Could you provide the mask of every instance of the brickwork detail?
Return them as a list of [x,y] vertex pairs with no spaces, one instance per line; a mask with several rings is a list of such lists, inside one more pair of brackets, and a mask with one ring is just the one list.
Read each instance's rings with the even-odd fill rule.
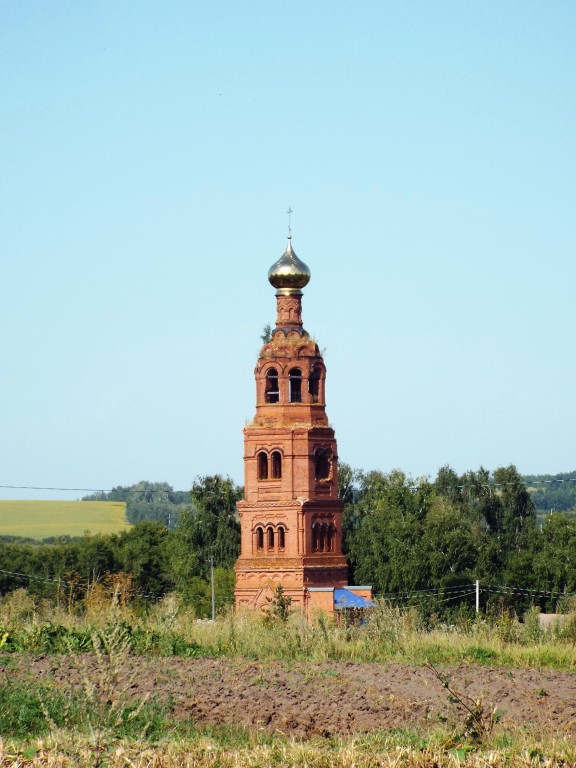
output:
[[298,295],[288,295],[286,296],[279,296],[277,300],[277,326],[281,327],[291,325],[301,326],[302,322],[301,313],[301,297]]

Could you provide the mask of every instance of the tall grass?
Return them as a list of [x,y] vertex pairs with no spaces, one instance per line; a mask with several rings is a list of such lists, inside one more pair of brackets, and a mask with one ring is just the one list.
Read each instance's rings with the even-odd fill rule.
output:
[[[124,739],[116,741],[106,752],[100,764],[112,768],[228,768],[269,768],[273,766],[320,768],[456,768],[461,764],[469,768],[528,768],[532,766],[551,768],[565,768],[576,764],[576,748],[571,740],[561,738],[535,742],[518,736],[513,743],[496,744],[472,750],[463,745],[447,748],[446,733],[438,732],[425,739],[414,733],[373,734],[339,739],[321,739],[303,742],[278,735],[273,736],[249,731],[230,739],[225,733],[205,731],[181,739],[169,738],[156,743]],[[0,742],[0,766],[15,768],[96,768],[95,755],[91,741],[72,731],[61,731],[43,738],[24,743],[12,739]]]
[[371,662],[424,664],[428,661],[439,665],[466,662],[490,666],[545,667],[570,670],[576,669],[575,622],[571,621],[545,631],[539,628],[535,613],[529,613],[522,622],[506,614],[494,617],[462,620],[453,625],[427,626],[415,610],[403,610],[381,603],[368,615],[364,623],[346,626],[318,613],[310,623],[300,614],[294,612],[288,621],[266,621],[254,612],[237,612],[230,610],[215,621],[196,620],[193,611],[173,595],[149,606],[129,602],[122,606],[102,597],[101,603],[88,602],[82,610],[71,611],[43,602],[37,603],[23,589],[4,597],[0,604],[0,636],[7,631],[5,651],[60,652],[93,650],[92,635],[95,629],[122,625],[132,652],[166,656],[234,656],[258,660]]
[[[174,595],[155,604],[121,603],[100,591],[73,611],[38,601],[22,590],[0,600],[0,738],[0,766],[96,767],[181,768],[192,766],[309,766],[335,768],[458,766],[564,766],[576,764],[576,745],[569,739],[545,739],[533,734],[490,734],[478,744],[454,735],[447,726],[413,728],[346,738],[332,737],[303,743],[283,735],[233,727],[197,729],[192,721],[175,722],[168,706],[145,700],[131,701],[129,684],[121,684],[118,671],[126,653],[227,656],[298,663],[332,661],[455,664],[465,661],[491,666],[529,666],[575,669],[574,622],[543,632],[533,611],[521,622],[506,614],[430,627],[415,610],[402,610],[380,603],[364,623],[347,626],[317,614],[310,623],[296,612],[286,621],[267,621],[252,612],[228,612],[213,622],[196,620],[193,612]],[[67,653],[90,650],[98,663],[87,668],[82,685],[67,693],[61,688],[12,682],[10,668],[10,652],[19,651]]]

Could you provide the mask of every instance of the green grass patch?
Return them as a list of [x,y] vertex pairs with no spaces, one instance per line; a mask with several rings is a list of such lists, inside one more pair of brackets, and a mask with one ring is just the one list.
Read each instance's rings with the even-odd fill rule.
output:
[[[25,627],[5,628],[0,624],[0,637],[5,638],[1,647],[3,654],[0,658],[0,667],[9,664],[9,653],[47,653],[60,654],[84,652],[93,652],[95,627],[66,627],[62,625],[46,622]],[[168,657],[175,656],[185,658],[221,655],[209,647],[203,647],[198,643],[167,630],[161,631],[140,627],[133,627],[122,622],[116,625],[102,628],[103,632],[111,632],[114,628],[123,630],[125,637],[126,649],[135,654]]]
[[26,537],[38,540],[62,536],[79,537],[88,532],[92,534],[108,534],[117,533],[131,527],[125,518],[125,502],[101,501],[0,500],[0,535]]
[[498,655],[498,651],[484,647],[471,646],[465,650],[464,655],[465,660],[486,665],[497,663]]
[[97,727],[106,732],[112,738],[138,738],[144,734],[152,741],[177,733],[181,737],[190,735],[190,727],[186,722],[174,723],[169,709],[157,702],[147,701],[142,704],[134,701],[115,713],[110,705],[101,712],[99,722],[95,722],[94,712],[80,692],[63,692],[50,687],[19,683],[15,684],[8,683],[0,686],[0,737],[27,740],[44,736],[54,729],[69,729],[86,736]]
[[24,739],[43,735],[50,730],[50,726],[47,714],[57,720],[67,704],[65,695],[50,696],[48,706],[45,706],[42,699],[44,690],[40,688],[25,687],[21,685],[3,684],[0,688],[0,736],[18,739]]

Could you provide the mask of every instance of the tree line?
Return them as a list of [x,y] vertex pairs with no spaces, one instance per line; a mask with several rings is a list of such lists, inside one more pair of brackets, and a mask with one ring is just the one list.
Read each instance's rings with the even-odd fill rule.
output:
[[576,471],[568,473],[537,475],[524,475],[523,479],[528,488],[539,517],[555,512],[572,511],[576,505]]
[[[443,612],[458,604],[449,598],[455,587],[475,581],[526,591],[511,591],[504,601],[519,612],[534,603],[544,610],[556,610],[558,595],[576,593],[576,521],[571,508],[538,518],[534,498],[514,466],[499,468],[492,473],[482,468],[459,475],[448,466],[441,468],[434,480],[414,480],[398,470],[389,473],[356,470],[343,463],[339,469],[339,494],[344,503],[343,548],[349,562],[349,583],[372,584],[377,594],[406,601],[429,592],[425,609]],[[210,608],[210,567],[213,562],[218,606],[233,602],[234,564],[240,550],[240,529],[235,507],[243,492],[230,478],[215,475],[196,478],[189,493],[175,491],[166,483],[143,482],[86,498],[126,501],[127,517],[134,527],[117,534],[61,539],[43,544],[0,538],[0,594],[24,586],[37,597],[79,599],[91,585],[109,583],[116,573],[128,581],[131,594],[146,601],[174,591],[195,607],[199,615],[208,615]]]
[[[129,488],[119,487],[106,494],[98,494],[89,498],[125,501],[134,526],[117,534],[107,535],[87,535],[76,539],[64,538],[41,544],[23,540],[0,538],[0,595],[21,587],[40,598],[75,600],[86,594],[92,584],[119,585],[119,580],[113,576],[120,574],[124,585],[128,582],[131,596],[146,600],[156,599],[169,592],[178,592],[185,601],[195,606],[199,615],[207,615],[210,609],[210,569],[214,563],[214,577],[219,605],[231,601],[233,596],[234,578],[233,566],[240,549],[240,529],[236,514],[236,501],[241,498],[242,490],[230,478],[216,475],[197,478],[188,494],[175,493],[166,483],[140,483]],[[137,518],[144,513],[153,517]]]
[[[155,521],[161,523],[171,530],[176,528],[181,514],[189,509],[191,502],[191,492],[175,491],[168,483],[142,481],[131,486],[118,486],[107,492],[97,492],[83,498],[84,501],[113,501],[124,502],[126,506],[126,518],[128,522],[134,525],[139,522],[148,521]],[[202,485],[205,479],[201,478],[195,482],[195,487]]]
[[435,479],[414,481],[398,470],[390,473],[356,471],[343,466],[341,482],[343,499],[346,503],[343,530],[352,576],[356,583],[373,583],[377,592],[388,594],[434,590],[442,600],[442,590],[479,580],[486,584],[515,588],[505,600],[519,611],[531,603],[537,604],[544,610],[555,610],[558,600],[557,595],[576,592],[576,523],[572,510],[548,514],[539,526],[534,502],[523,479],[514,466],[498,468],[492,475],[484,468],[459,475],[448,466],[440,469]]

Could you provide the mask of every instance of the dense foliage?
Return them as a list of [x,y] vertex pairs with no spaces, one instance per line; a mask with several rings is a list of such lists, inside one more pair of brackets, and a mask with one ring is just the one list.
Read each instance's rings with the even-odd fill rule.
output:
[[169,528],[162,519],[138,521],[131,529],[112,535],[87,535],[78,539],[67,538],[50,543],[38,544],[30,541],[0,539],[0,593],[5,593],[25,585],[33,595],[70,603],[86,598],[96,586],[116,594],[118,600],[125,600],[127,596],[154,599],[170,591],[179,592],[202,615],[208,614],[211,599],[210,574],[212,563],[219,607],[232,599],[234,580],[232,568],[239,553],[239,527],[235,511],[235,503],[241,496],[241,489],[230,479],[217,475],[196,478],[186,504],[182,504],[182,497],[165,484],[140,483],[132,488],[117,488],[110,495],[112,500],[135,501],[132,509],[160,505],[159,493],[165,493],[165,510],[171,497],[179,510],[175,524]]
[[527,475],[522,477],[527,486],[537,511],[538,515],[549,514],[553,512],[572,511],[576,505],[576,471],[568,473],[561,473],[554,475]]
[[129,523],[134,524],[145,521],[151,521],[160,522],[170,529],[176,528],[181,514],[190,506],[190,495],[185,492],[175,491],[168,483],[154,483],[142,481],[132,486],[118,486],[107,492],[99,492],[83,498],[84,501],[98,500],[103,501],[122,501],[126,503],[126,517]]
[[[498,468],[493,474],[482,468],[459,475],[447,466],[440,469],[435,481],[413,480],[397,470],[389,474],[356,471],[344,465],[341,474],[341,498],[345,500],[344,535],[355,582],[373,584],[377,592],[392,595],[405,593],[407,599],[424,600],[424,591],[433,592],[437,600],[428,599],[430,609],[438,609],[459,594],[452,588],[479,580],[494,587],[491,599],[509,604],[520,610],[533,603],[544,609],[554,609],[561,594],[576,592],[576,563],[570,553],[576,551],[576,520],[571,512],[554,513],[545,517],[539,527],[534,503],[524,481],[514,466]],[[490,592],[484,590],[484,602],[490,599]]]
[[[576,522],[571,509],[538,517],[534,499],[539,492],[528,486],[514,466],[499,468],[492,473],[482,468],[459,475],[448,466],[440,469],[435,480],[414,480],[397,470],[387,474],[377,471],[363,472],[342,464],[339,471],[340,497],[344,500],[343,547],[350,564],[350,583],[373,585],[377,594],[386,595],[398,604],[418,604],[428,613],[445,614],[447,610],[473,607],[472,583],[481,580],[483,607],[499,604],[523,611],[532,603],[544,610],[555,610],[561,596],[576,592]],[[234,584],[233,565],[239,553],[240,530],[235,507],[242,491],[231,479],[219,475],[196,478],[190,493],[175,492],[168,484],[143,482],[131,487],[117,487],[105,498],[126,501],[128,518],[136,525],[120,534],[65,538],[40,545],[31,541],[0,539],[0,594],[25,586],[36,597],[46,597],[70,604],[85,598],[95,588],[106,590],[120,601],[137,596],[146,601],[174,591],[200,615],[209,615],[211,603],[211,575],[213,567],[217,608],[232,601]],[[555,483],[569,489],[568,475]],[[539,478],[528,478],[535,485]]]

